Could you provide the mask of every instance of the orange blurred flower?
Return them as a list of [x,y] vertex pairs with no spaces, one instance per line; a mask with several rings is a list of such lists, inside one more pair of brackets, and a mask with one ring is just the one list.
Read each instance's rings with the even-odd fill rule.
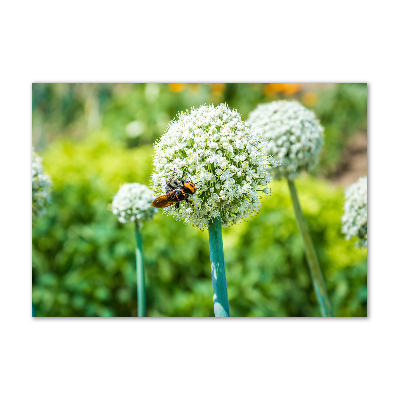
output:
[[211,83],[211,89],[212,93],[219,94],[223,93],[225,89],[225,83]]
[[265,96],[269,97],[273,97],[276,96],[277,93],[281,91],[281,84],[279,83],[267,83],[264,88],[264,92]]
[[181,92],[185,87],[185,83],[168,83],[169,88],[171,92],[176,93]]
[[264,94],[269,97],[275,97],[278,93],[282,92],[285,96],[289,96],[294,94],[300,91],[302,86],[298,83],[268,83],[264,88]]
[[313,107],[317,102],[317,96],[315,93],[311,92],[306,92],[308,93],[304,93],[302,97],[302,101],[306,107]]
[[300,91],[301,89],[301,85],[298,83],[284,83],[281,85],[284,85],[283,90],[284,95],[290,96]]

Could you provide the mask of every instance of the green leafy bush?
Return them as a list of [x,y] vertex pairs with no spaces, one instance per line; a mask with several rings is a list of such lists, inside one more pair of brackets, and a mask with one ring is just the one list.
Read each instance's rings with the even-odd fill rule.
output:
[[[52,193],[53,201],[46,216],[39,221],[33,230],[33,298],[38,316],[137,316],[134,230],[132,225],[121,225],[107,208],[121,184],[128,182],[148,184],[152,168],[151,164],[152,146],[144,146],[128,149],[100,134],[79,143],[62,140],[54,143],[43,155],[43,163],[54,184]],[[259,215],[251,221],[223,230],[231,316],[320,316],[308,272],[303,246],[292,208],[286,182],[273,182],[272,195],[265,198]],[[146,223],[143,228],[143,236],[149,316],[213,316],[212,291],[207,233],[175,221],[159,213],[152,222]],[[308,221],[336,316],[365,316],[367,311],[367,273],[366,250],[356,249],[353,242],[347,242],[340,232],[340,223],[344,201],[343,188],[333,188],[328,183],[312,178],[304,178],[297,181],[301,202]]]
[[364,132],[367,130],[367,84],[357,83],[352,84],[348,83],[342,83],[337,85],[333,88],[319,93],[319,100],[314,109],[316,114],[325,128],[324,137],[324,148],[321,155],[319,169],[324,175],[329,176],[338,170],[342,165],[342,160],[345,148],[351,138],[358,130]]

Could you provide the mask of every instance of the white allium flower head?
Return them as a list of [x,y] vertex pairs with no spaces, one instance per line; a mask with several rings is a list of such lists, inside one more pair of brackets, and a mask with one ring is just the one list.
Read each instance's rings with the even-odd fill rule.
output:
[[342,231],[345,235],[347,240],[349,240],[353,237],[359,238],[359,242],[356,243],[361,247],[367,247],[367,176],[360,178],[357,182],[349,186],[345,191],[344,215],[342,217]]
[[191,224],[203,230],[208,227],[209,221],[221,215],[222,225],[227,226],[238,223],[241,219],[246,219],[260,209],[260,197],[257,190],[265,188],[265,193],[270,192],[267,186],[272,178],[268,170],[271,165],[275,165],[275,161],[269,154],[268,142],[264,140],[261,129],[242,121],[241,116],[236,110],[230,110],[226,104],[215,105],[205,105],[180,114],[169,125],[165,133],[155,144],[154,166],[155,170],[151,177],[156,195],[164,195],[166,183],[173,175],[176,180],[190,181],[195,184],[197,191],[188,197],[192,203],[181,202],[179,210],[172,206],[164,208],[164,212],[187,224]]
[[42,217],[47,211],[47,207],[51,200],[50,191],[52,183],[49,176],[45,173],[42,164],[42,158],[37,155],[32,148],[32,213],[33,219]]
[[117,193],[114,197],[111,206],[111,210],[121,223],[125,223],[137,221],[140,223],[150,220],[158,210],[150,206],[154,198],[154,194],[147,186],[137,183],[128,183],[123,185],[122,185]]
[[262,127],[264,132],[265,137],[271,139],[271,151],[279,166],[272,171],[276,179],[287,178],[292,180],[298,176],[304,171],[309,172],[314,169],[318,162],[318,157],[323,145],[323,128],[320,124],[314,113],[306,108],[296,101],[292,101],[282,100],[258,105],[256,109],[249,114],[248,122]]

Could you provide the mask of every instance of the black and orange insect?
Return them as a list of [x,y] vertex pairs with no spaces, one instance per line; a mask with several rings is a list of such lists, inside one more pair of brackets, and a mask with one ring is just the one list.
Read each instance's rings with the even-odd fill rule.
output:
[[166,194],[158,197],[152,202],[152,206],[156,208],[164,208],[175,204],[175,208],[178,209],[181,201],[192,203],[188,198],[188,197],[196,192],[196,186],[191,182],[185,181],[183,180],[179,182],[171,178],[167,183],[165,188],[166,190]]

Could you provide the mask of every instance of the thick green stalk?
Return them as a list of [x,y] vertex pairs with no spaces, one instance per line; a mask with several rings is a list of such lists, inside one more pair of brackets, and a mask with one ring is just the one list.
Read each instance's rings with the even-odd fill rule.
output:
[[288,179],[289,188],[294,209],[298,224],[304,243],[310,272],[314,288],[321,312],[323,317],[333,317],[333,312],[328,295],[323,277],[309,231],[308,226],[303,213],[299,202],[294,181]]
[[225,267],[223,247],[222,234],[222,227],[221,218],[219,217],[209,222],[209,241],[211,265],[212,281],[213,290],[214,310],[215,317],[230,317]]
[[137,283],[137,295],[138,313],[138,317],[146,317],[146,301],[145,282],[144,267],[143,262],[142,239],[139,223],[135,220],[135,227],[136,249],[136,261]]

